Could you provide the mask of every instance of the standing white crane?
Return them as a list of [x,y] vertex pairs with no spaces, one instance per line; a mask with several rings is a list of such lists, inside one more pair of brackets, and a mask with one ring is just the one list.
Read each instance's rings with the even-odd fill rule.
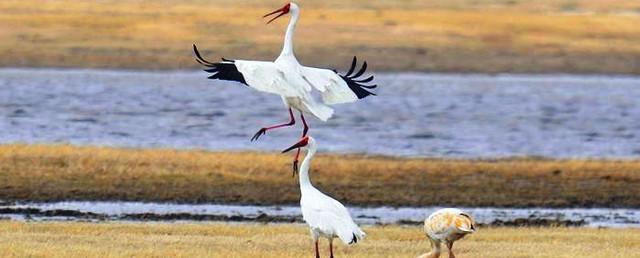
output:
[[[278,15],[267,22],[267,24],[286,14],[291,13],[291,18],[286,31],[283,48],[275,62],[261,61],[231,60],[223,58],[221,62],[209,62],[202,57],[194,44],[193,46],[197,61],[206,67],[205,71],[212,74],[208,79],[214,79],[240,82],[259,91],[280,95],[285,105],[289,110],[290,122],[261,128],[250,140],[256,140],[270,130],[282,127],[295,125],[295,120],[292,108],[298,110],[304,126],[302,136],[306,136],[309,128],[305,120],[303,113],[311,114],[322,121],[327,121],[332,115],[334,111],[329,105],[352,102],[374,94],[367,89],[377,88],[377,85],[364,85],[374,80],[373,76],[362,78],[367,68],[367,64],[365,61],[358,72],[354,73],[358,59],[354,56],[350,69],[345,75],[339,74],[334,70],[307,67],[300,64],[294,55],[293,40],[296,26],[299,16],[299,7],[294,3],[288,3],[284,7],[263,16],[267,17],[279,13]],[[295,173],[298,168],[298,159],[300,151],[297,150],[292,167]],[[319,92],[322,99],[322,103],[316,101],[311,94],[314,89]]]
[[338,237],[344,243],[348,245],[354,244],[363,239],[366,235],[352,219],[347,209],[338,201],[326,195],[314,187],[311,182],[309,176],[309,170],[311,161],[316,152],[317,148],[315,140],[309,136],[305,136],[296,144],[283,151],[283,153],[287,152],[293,149],[298,149],[306,146],[308,150],[300,168],[299,182],[301,194],[300,204],[304,221],[309,225],[315,246],[315,252],[316,258],[319,258],[318,241],[320,236],[327,238],[329,242],[330,250],[330,257],[333,257],[333,238]]
[[437,211],[430,215],[424,222],[424,231],[430,242],[432,248],[431,252],[422,255],[417,258],[439,258],[441,251],[441,243],[444,243],[447,247],[449,251],[449,258],[456,258],[452,250],[454,242],[462,238],[468,234],[474,233],[476,230],[475,220],[468,214],[459,209],[453,208],[445,208]]

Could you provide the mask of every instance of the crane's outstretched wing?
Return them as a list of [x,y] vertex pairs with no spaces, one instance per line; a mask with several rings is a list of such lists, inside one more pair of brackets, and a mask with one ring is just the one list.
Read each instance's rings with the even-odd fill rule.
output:
[[362,78],[367,68],[366,60],[358,72],[354,73],[357,65],[357,58],[354,56],[351,66],[348,72],[343,75],[334,70],[309,67],[303,67],[302,72],[304,79],[315,88],[321,92],[322,97],[324,104],[335,104],[352,102],[366,97],[370,95],[377,95],[369,90],[376,88],[378,85],[365,85],[374,79],[374,75],[364,78]]
[[208,78],[213,79],[239,82],[257,90],[284,96],[303,96],[307,93],[299,89],[287,86],[284,73],[273,62],[259,61],[231,60],[222,58],[222,62],[209,62],[203,58],[194,43],[193,47],[197,62],[206,67],[205,71],[211,74]]

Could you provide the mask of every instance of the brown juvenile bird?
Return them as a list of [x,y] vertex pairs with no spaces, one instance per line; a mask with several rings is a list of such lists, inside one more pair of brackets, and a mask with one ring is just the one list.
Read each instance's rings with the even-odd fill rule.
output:
[[456,258],[452,250],[454,242],[462,238],[466,235],[475,232],[476,230],[475,220],[468,214],[459,209],[453,208],[444,208],[446,209],[441,209],[430,215],[424,222],[424,231],[430,242],[432,248],[431,252],[419,256],[418,258],[439,258],[441,251],[441,244],[444,243],[447,247],[449,251],[449,258]]

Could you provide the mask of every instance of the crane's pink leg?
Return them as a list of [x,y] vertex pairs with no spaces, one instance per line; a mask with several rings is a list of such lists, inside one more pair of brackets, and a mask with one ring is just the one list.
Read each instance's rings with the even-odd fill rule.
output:
[[305,137],[306,136],[309,129],[309,128],[308,124],[307,124],[303,114],[301,111],[300,116],[304,127],[302,137]]
[[251,141],[257,140],[260,136],[264,135],[269,130],[289,126],[291,126],[295,124],[295,119],[291,108],[289,108],[290,120],[288,123],[281,124],[268,127],[261,128],[251,139]]
[[[298,171],[298,166],[299,156],[301,151],[300,148],[298,148],[294,158],[293,165],[293,177]],[[309,127],[306,121],[302,112],[300,112],[300,116],[304,126],[303,131],[302,137],[300,138],[304,138],[306,136],[309,129]]]
[[329,239],[330,254],[330,258],[334,258],[333,251],[332,238],[330,241]]
[[318,246],[318,240],[315,240],[315,252],[316,258],[320,258],[320,256]]

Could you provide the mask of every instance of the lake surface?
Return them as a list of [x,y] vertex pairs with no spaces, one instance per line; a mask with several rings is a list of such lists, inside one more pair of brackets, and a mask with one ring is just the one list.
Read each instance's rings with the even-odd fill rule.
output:
[[[286,222],[301,222],[301,212],[299,206],[254,206],[211,204],[185,204],[163,203],[127,202],[93,202],[72,201],[68,202],[36,203],[22,203],[0,204],[0,217],[21,220],[117,220],[204,221],[210,220],[227,221],[261,221],[260,217],[270,217],[267,221]],[[485,224],[507,223],[522,220],[525,225],[536,225],[536,221],[543,220],[574,223],[569,225],[577,225],[593,227],[640,227],[640,209],[576,208],[494,208],[490,207],[474,208],[461,208],[471,214],[478,223]],[[441,207],[347,207],[356,222],[360,224],[419,224],[429,215]]]
[[[446,75],[438,74],[377,74],[378,97],[370,97],[356,103],[336,106],[336,116],[326,124],[310,118],[311,133],[317,140],[321,151],[394,155],[466,158],[535,155],[562,158],[574,157],[623,158],[638,157],[640,151],[640,77],[577,76],[555,75]],[[207,80],[204,71],[175,71],[153,72],[128,71],[22,69],[0,69],[0,143],[64,143],[135,147],[199,148],[211,150],[281,150],[295,143],[302,127],[271,131],[257,142],[249,142],[250,137],[261,127],[287,121],[288,115],[279,96],[256,92],[240,84]]]

